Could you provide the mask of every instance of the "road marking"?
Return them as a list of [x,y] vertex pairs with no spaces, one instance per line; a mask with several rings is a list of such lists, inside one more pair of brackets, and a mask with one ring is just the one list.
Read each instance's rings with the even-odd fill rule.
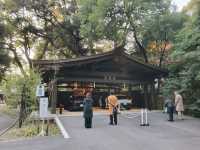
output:
[[139,114],[141,113],[131,113],[129,114],[122,114],[123,117],[128,118],[130,119],[135,118],[141,115]]
[[69,139],[70,137],[68,133],[65,129],[62,123],[58,117],[56,115],[55,119],[56,123],[58,126],[61,132],[64,137],[64,138]]

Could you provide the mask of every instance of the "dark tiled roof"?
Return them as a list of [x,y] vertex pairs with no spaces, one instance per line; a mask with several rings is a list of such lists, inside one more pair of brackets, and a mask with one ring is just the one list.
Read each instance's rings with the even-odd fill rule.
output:
[[67,64],[68,66],[73,65],[79,65],[80,63],[82,64],[95,61],[96,62],[101,61],[103,59],[107,59],[105,58],[112,57],[115,53],[115,55],[119,55],[123,56],[131,61],[135,64],[137,64],[143,67],[148,69],[153,70],[162,74],[167,75],[169,70],[163,69],[155,65],[148,64],[140,60],[136,57],[135,56],[131,56],[123,51],[123,49],[116,49],[105,53],[88,56],[83,56],[76,58],[65,59],[55,60],[34,60],[33,62],[34,66],[41,68],[43,68],[45,66],[49,66],[56,65],[60,66],[65,65]]

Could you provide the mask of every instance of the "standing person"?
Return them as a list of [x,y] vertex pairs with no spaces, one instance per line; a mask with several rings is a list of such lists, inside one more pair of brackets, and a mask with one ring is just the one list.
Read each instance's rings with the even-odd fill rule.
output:
[[167,113],[169,114],[169,118],[168,121],[175,121],[173,119],[174,105],[173,101],[171,99],[167,98],[165,101],[165,106],[167,109]]
[[102,101],[103,97],[101,95],[99,98],[99,107],[102,108],[103,108],[103,102],[102,104],[103,99]]
[[167,113],[167,104],[169,99],[167,98],[165,98],[164,101],[163,109],[163,113]]
[[118,107],[117,109],[118,105],[118,100],[116,96],[111,94],[110,97],[109,95],[107,99],[108,103],[109,111],[110,123],[108,124],[113,125],[113,121],[114,119],[114,124],[117,125],[117,111]]
[[93,100],[91,96],[92,96],[90,92],[89,92],[87,93],[86,94],[86,98],[84,98],[84,103],[83,101],[84,109],[83,107],[84,112],[85,126],[85,128],[92,128],[92,123],[93,111],[92,106]]
[[175,102],[176,110],[178,113],[178,117],[179,119],[183,119],[183,113],[184,109],[183,100],[182,96],[176,91],[174,92],[175,98]]

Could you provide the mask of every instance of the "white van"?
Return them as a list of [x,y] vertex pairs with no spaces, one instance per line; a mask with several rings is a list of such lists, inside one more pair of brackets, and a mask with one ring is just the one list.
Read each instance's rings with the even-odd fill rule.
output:
[[132,105],[132,100],[127,97],[129,96],[123,95],[116,95],[116,96],[118,99],[119,106],[119,110],[126,109],[130,109]]

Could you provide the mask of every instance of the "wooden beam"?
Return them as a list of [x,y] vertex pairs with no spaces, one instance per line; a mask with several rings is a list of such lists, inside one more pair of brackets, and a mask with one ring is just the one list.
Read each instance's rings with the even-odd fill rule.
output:
[[150,75],[151,74],[145,74],[145,76],[142,75],[137,73],[132,74],[128,73],[120,72],[103,72],[97,71],[93,72],[87,71],[74,71],[70,72],[70,71],[68,72],[60,72],[57,77],[61,78],[63,77],[68,78],[72,77],[81,78],[93,78],[102,79],[106,80],[104,79],[119,80],[134,80],[143,81],[141,80],[147,81],[151,81],[155,79],[155,77]]
[[146,80],[141,81],[137,80],[109,80],[94,78],[80,78],[72,77],[68,77],[66,78],[57,78],[59,83],[63,83],[71,81],[86,82],[94,82],[98,83],[113,84],[123,84],[123,83],[127,84],[136,85],[142,83],[142,84],[151,82],[147,80],[145,81]]

